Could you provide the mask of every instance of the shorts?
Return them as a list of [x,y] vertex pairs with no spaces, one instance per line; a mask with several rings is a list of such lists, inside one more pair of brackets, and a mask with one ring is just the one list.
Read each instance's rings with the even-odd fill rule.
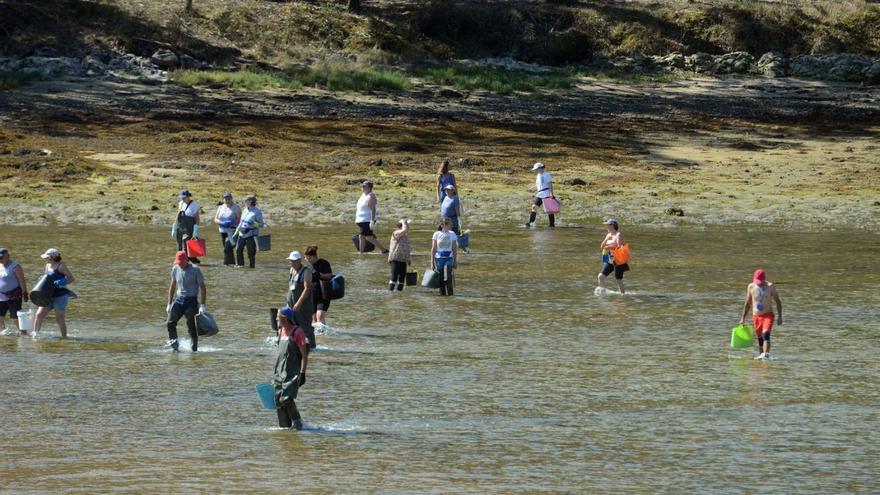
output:
[[774,313],[765,313],[763,314],[756,314],[752,316],[753,327],[757,338],[762,338],[764,334],[768,334],[771,332],[775,316]]
[[22,298],[15,299],[11,299],[6,301],[0,301],[0,318],[4,317],[8,311],[11,318],[17,318],[17,313],[22,307]]
[[376,237],[370,227],[370,222],[360,222],[356,224],[359,229],[359,235],[362,235],[366,237]]
[[614,272],[616,280],[622,280],[624,272],[629,270],[628,264],[616,265],[612,263],[607,262],[603,264],[601,272],[602,275],[607,276]]
[[315,297],[313,301],[316,311],[320,310],[321,311],[328,311],[330,305],[330,301],[325,299]]
[[62,312],[66,311],[68,304],[70,296],[67,294],[51,298],[51,303],[47,306],[49,309],[53,309],[58,312]]

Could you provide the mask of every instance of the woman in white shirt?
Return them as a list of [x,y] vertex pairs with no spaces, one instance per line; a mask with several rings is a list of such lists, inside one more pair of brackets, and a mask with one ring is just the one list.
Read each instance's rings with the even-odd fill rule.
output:
[[[190,191],[184,189],[179,194],[179,200],[173,231],[173,235],[177,241],[178,251],[183,251],[185,247],[185,240],[198,237],[198,226],[200,222],[200,206],[197,202],[193,200]],[[191,261],[198,263],[198,259],[190,258]]]
[[362,182],[362,193],[356,205],[356,224],[359,230],[358,237],[359,242],[358,249],[359,253],[364,253],[367,241],[379,248],[383,254],[387,254],[388,250],[383,247],[379,242],[373,230],[378,220],[377,213],[377,201],[375,193],[373,193],[373,183],[369,180]]
[[[440,230],[434,232],[432,237],[431,256],[432,268],[439,273],[440,279],[440,291],[441,295],[453,295],[453,289],[452,272],[457,266],[457,243],[458,237],[452,230],[453,223],[451,219],[447,217],[443,217],[440,226]],[[446,276],[448,266],[448,280]]]
[[214,218],[214,223],[218,225],[218,229],[221,236],[221,241],[224,252],[224,265],[231,266],[235,265],[234,252],[235,245],[231,242],[227,242],[227,239],[232,236],[241,219],[241,208],[233,202],[233,196],[229,191],[223,194],[223,202],[219,205]]
[[[551,198],[555,198],[553,192],[552,177],[550,173],[545,171],[545,164],[538,162],[533,165],[532,171],[537,171],[536,180],[536,195],[533,202],[529,219],[525,224],[525,227],[531,227],[531,224],[535,222],[538,210],[542,205],[544,199]],[[555,214],[549,214],[549,223],[550,227],[555,227]]]

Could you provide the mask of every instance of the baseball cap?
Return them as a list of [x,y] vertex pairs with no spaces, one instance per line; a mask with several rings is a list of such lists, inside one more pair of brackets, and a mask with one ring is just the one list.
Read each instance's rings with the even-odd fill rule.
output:
[[533,171],[545,168],[545,166],[543,163],[539,162],[538,162],[533,165],[532,170]]
[[610,217],[602,223],[605,225],[616,224],[619,222],[614,218],[615,217]]
[[366,186],[373,187],[373,182],[369,180],[366,180],[362,182],[362,186]]
[[766,281],[766,273],[764,269],[758,268],[754,273],[753,279],[753,283],[762,283]]
[[298,251],[292,251],[287,258],[289,260],[301,260],[302,258],[302,254]]
[[445,186],[444,189],[449,190],[456,190],[455,186],[451,184],[449,184]]
[[226,192],[223,194],[223,198],[231,198],[234,196],[230,193],[232,192]]
[[191,194],[189,190],[185,189],[180,191],[179,196],[181,199],[191,196]]
[[61,255],[61,251],[55,248],[49,248],[41,256],[42,259],[47,259],[51,257],[57,257]]
[[0,256],[1,256],[9,252],[9,250],[7,248],[3,247],[1,248],[0,249]]
[[174,262],[176,265],[183,266],[188,263],[188,257],[186,252],[184,251],[180,251],[176,253]]
[[297,325],[296,317],[293,309],[289,306],[285,306],[279,310],[279,313],[283,315],[289,321],[295,325]]

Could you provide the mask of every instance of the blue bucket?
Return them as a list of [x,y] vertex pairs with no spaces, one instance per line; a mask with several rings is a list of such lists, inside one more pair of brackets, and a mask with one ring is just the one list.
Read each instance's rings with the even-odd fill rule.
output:
[[260,383],[255,386],[258,396],[262,406],[267,409],[276,409],[277,407],[275,400],[275,387],[270,383]]

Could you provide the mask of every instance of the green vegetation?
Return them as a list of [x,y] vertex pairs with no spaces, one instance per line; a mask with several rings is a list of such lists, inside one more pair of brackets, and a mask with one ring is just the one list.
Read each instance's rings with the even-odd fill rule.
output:
[[215,85],[237,89],[258,90],[270,88],[296,89],[306,86],[318,86],[333,91],[343,91],[396,90],[410,88],[412,84],[406,75],[394,70],[369,68],[347,70],[339,68],[318,67],[318,68],[291,69],[285,72],[258,72],[250,70],[244,70],[232,72],[180,70],[172,73],[172,79],[181,85],[192,86]]
[[430,67],[416,71],[417,75],[434,84],[451,86],[457,89],[466,90],[482,90],[500,94],[511,94],[515,92],[534,92],[540,88],[547,89],[564,89],[571,88],[576,80],[576,74],[571,71],[564,70],[541,73],[533,73],[520,70],[508,70],[496,67],[463,67],[449,66],[447,67]]
[[26,84],[34,78],[20,73],[0,71],[0,91],[12,89],[19,87]]

